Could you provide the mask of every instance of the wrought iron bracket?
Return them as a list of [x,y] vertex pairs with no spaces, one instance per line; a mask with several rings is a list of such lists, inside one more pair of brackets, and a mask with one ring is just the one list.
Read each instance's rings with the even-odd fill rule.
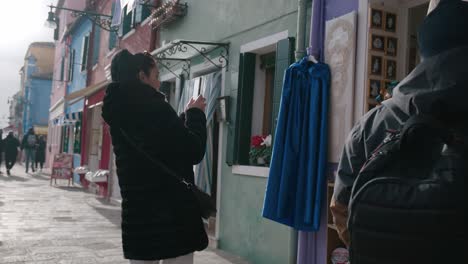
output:
[[112,16],[88,11],[72,9],[68,8],[53,6],[54,5],[50,5],[48,6],[52,9],[51,10],[55,8],[55,9],[64,10],[72,12],[72,16],[75,17],[85,17],[91,21],[94,24],[107,31],[113,32],[117,32],[120,28],[117,26],[112,26]]
[[[224,69],[228,70],[229,60],[229,43],[220,43],[199,41],[181,40],[176,40],[154,51],[152,54],[160,64],[164,64],[164,61],[183,61],[187,63],[188,67],[182,68],[182,72],[190,76],[190,61],[197,56],[202,56],[207,61],[219,69]],[[211,58],[209,53],[219,49],[218,60]],[[168,70],[171,70],[164,66],[167,66],[172,69],[172,63],[169,67],[167,63],[162,66]]]
[[[177,78],[181,79],[180,75],[184,76],[184,78],[189,78],[190,74],[191,62],[191,60],[184,59],[168,58],[158,58],[160,59],[156,59],[158,64],[159,65],[164,68],[171,73]],[[172,69],[176,66],[180,64],[181,63],[182,63],[181,70],[181,74],[179,75]]]

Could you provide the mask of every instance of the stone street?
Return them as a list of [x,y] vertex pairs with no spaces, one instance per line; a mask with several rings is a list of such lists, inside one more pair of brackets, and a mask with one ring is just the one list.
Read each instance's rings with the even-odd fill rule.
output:
[[[67,187],[67,181],[57,181],[57,186],[49,186],[49,177],[44,174],[26,175],[22,166],[16,166],[11,176],[6,176],[4,169],[2,168],[3,173],[0,177],[0,263],[29,263],[33,264],[72,263],[129,263],[123,257],[121,246],[120,219],[120,206],[109,204],[103,199],[86,192],[81,187]],[[203,252],[196,252],[195,257],[195,264],[215,264],[246,263],[237,258],[216,250],[209,249]]]

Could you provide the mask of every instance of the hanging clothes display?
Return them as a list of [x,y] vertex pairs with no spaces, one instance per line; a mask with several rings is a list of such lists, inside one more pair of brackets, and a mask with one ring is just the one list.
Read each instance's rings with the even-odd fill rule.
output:
[[328,65],[321,63],[314,64],[305,58],[299,62],[292,64],[285,73],[279,117],[274,140],[274,144],[269,176],[266,191],[263,213],[264,217],[302,231],[318,231],[320,224],[322,202],[326,189],[326,177],[328,133],[328,106],[330,79],[330,71]]
[[216,73],[209,74],[202,77],[201,93],[206,99],[206,110],[205,110],[207,121],[207,136],[206,153],[204,159],[195,167],[195,184],[202,190],[211,195],[211,189],[213,178],[213,155],[217,155],[217,153],[213,153],[213,145],[214,121],[215,123],[214,117],[217,100],[221,93],[221,72],[214,72]]
[[180,114],[185,111],[185,107],[191,98],[195,97],[200,93],[206,100],[206,108],[205,112],[207,120],[207,136],[206,153],[204,159],[198,165],[194,166],[195,178],[195,184],[202,190],[211,195],[212,180],[213,156],[218,154],[213,152],[213,142],[214,116],[217,100],[221,93],[222,72],[218,71],[210,74],[195,78],[186,81],[179,101],[177,112]]

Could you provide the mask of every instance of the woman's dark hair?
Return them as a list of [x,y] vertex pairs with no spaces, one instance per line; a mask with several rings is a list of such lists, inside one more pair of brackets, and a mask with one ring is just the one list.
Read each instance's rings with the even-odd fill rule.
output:
[[134,55],[130,53],[127,49],[125,49],[116,54],[111,63],[111,75],[112,81],[117,82],[121,82],[138,81],[138,74],[141,70],[147,75],[149,75],[151,69],[155,67],[156,65],[154,58],[150,54],[146,52],[142,53],[138,53]]

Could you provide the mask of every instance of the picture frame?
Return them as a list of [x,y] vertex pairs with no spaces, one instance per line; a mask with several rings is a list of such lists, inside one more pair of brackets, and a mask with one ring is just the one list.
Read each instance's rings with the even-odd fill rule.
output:
[[398,48],[398,39],[394,37],[387,37],[385,43],[385,54],[388,56],[395,57],[397,56]]
[[396,32],[397,22],[397,15],[394,13],[386,12],[385,15],[385,31],[390,32]]
[[384,13],[382,10],[371,8],[370,13],[369,22],[370,28],[377,29],[383,29],[384,27]]
[[376,34],[371,34],[369,46],[372,51],[383,52],[385,51],[385,45],[386,39],[384,36]]
[[392,59],[386,59],[385,62],[385,73],[384,75],[386,80],[396,80],[397,70],[397,61]]
[[376,76],[382,76],[383,68],[383,56],[371,55],[369,59],[369,75]]
[[379,79],[377,79],[369,78],[368,82],[369,98],[374,98],[374,99],[381,93],[382,87],[382,81]]

